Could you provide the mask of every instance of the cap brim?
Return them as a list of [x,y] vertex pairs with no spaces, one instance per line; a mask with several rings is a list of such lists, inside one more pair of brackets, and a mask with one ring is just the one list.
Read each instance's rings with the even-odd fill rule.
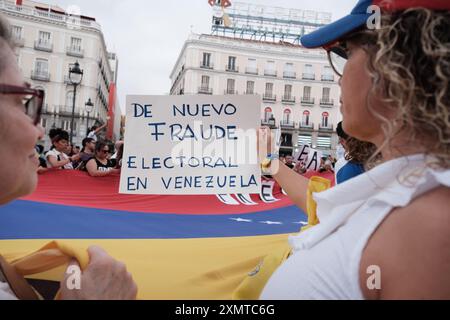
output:
[[340,19],[316,30],[302,37],[301,40],[302,45],[307,48],[314,48],[321,47],[326,45],[337,41],[350,32],[357,29],[365,24],[367,20],[370,16],[370,14],[351,14]]

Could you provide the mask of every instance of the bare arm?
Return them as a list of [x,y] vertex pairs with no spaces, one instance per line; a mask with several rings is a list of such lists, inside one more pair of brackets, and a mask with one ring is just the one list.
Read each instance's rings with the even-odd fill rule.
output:
[[[450,195],[450,188],[440,187],[416,199],[406,207],[395,209],[378,228],[370,239],[363,253],[360,264],[360,286],[367,299],[450,299],[450,216],[448,211]],[[379,266],[381,283],[381,289],[368,288],[368,279],[370,275],[366,270],[371,266]]]
[[60,168],[67,164],[71,162],[71,160],[69,159],[63,159],[59,161],[58,161],[56,156],[50,155],[46,158],[48,158],[48,162],[51,164],[52,168]]
[[95,177],[102,177],[107,176],[114,173],[120,172],[120,170],[118,169],[112,169],[108,171],[102,171],[98,170],[98,168],[96,162],[94,158],[93,158],[87,162],[86,167],[87,170],[90,176]]
[[[305,212],[306,212],[306,203],[309,180],[294,171],[278,160],[273,160],[271,164],[270,170],[273,177],[277,181],[293,202]],[[265,127],[261,127],[258,133],[258,152],[261,163],[268,153],[272,153],[273,147],[272,141],[274,138],[269,128]]]
[[274,160],[272,163],[271,168],[276,169],[272,175],[274,178],[280,185],[287,194],[292,201],[306,213],[307,194],[309,179],[308,179],[294,171],[278,160]]
[[102,130],[107,127],[107,123],[104,124],[95,130],[95,134],[97,134]]

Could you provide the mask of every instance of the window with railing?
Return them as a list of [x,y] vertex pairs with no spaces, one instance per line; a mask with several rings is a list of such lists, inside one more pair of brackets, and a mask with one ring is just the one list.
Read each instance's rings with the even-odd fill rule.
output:
[[321,127],[324,128],[329,128],[329,113],[325,112],[323,113],[322,114],[322,118]]
[[314,101],[311,96],[311,87],[309,86],[305,86],[303,89],[302,103],[314,103]]
[[291,101],[292,99],[292,85],[287,84],[286,86],[285,84],[284,96],[284,100],[287,101]]
[[273,83],[267,83],[266,82],[265,91],[263,98],[267,100],[274,100],[275,98],[274,94],[273,93]]
[[329,66],[324,66],[323,71],[322,77],[322,81],[334,81],[334,75],[331,67]]
[[264,73],[267,76],[276,76],[276,70],[275,61],[267,61]]
[[226,93],[229,94],[235,94],[235,80],[233,79],[227,79],[227,88]]
[[212,64],[211,63],[211,53],[208,53],[204,52],[203,54],[202,63],[201,61],[201,66],[207,68],[211,68]]
[[208,76],[202,76],[201,85],[204,88],[209,88],[210,77]]
[[273,118],[273,116],[272,109],[270,107],[266,107],[268,108],[265,108],[264,115],[264,122],[267,123],[269,122],[269,119]]
[[283,124],[288,125],[291,123],[291,110],[289,109],[285,109],[283,115]]
[[304,72],[303,73],[302,78],[308,80],[314,80],[315,78],[314,69],[313,71],[313,66],[310,64],[306,64],[304,68]]
[[257,60],[253,58],[249,58],[248,61],[246,69],[246,73],[251,74],[258,74],[257,64]]
[[11,27],[11,31],[12,37],[16,40],[21,40],[22,38],[23,27],[14,25]]
[[306,110],[303,112],[301,125],[304,127],[309,127],[310,125],[310,112]]
[[226,70],[229,71],[237,71],[236,66],[236,57],[233,56],[229,56],[228,58],[228,62]]
[[49,67],[48,60],[39,58],[37,58],[35,62],[35,66],[34,69],[32,73],[32,78],[38,80],[47,80],[49,77]]
[[284,68],[283,77],[286,78],[295,79],[296,77],[295,69],[294,68],[294,64],[292,63],[286,63]]
[[255,82],[253,81],[247,81],[246,92],[246,94],[254,94],[254,90]]

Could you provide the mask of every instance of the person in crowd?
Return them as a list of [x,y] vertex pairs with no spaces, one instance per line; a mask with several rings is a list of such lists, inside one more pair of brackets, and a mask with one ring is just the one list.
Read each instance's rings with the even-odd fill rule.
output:
[[124,142],[122,141],[117,141],[115,144],[115,149],[117,150],[111,158],[111,160],[113,163],[115,168],[121,168],[122,164],[123,153],[124,147]]
[[[18,198],[28,195],[34,191],[37,185],[37,170],[39,163],[35,147],[36,142],[43,136],[44,132],[40,124],[40,115],[44,99],[44,91],[32,89],[24,81],[19,69],[11,38],[11,31],[4,19],[0,16],[0,138],[2,142],[0,148],[4,163],[0,168],[0,205],[6,204]],[[60,282],[60,299],[136,299],[137,287],[131,275],[127,271],[125,265],[109,256],[103,249],[94,246],[89,248],[90,261],[87,267],[81,274],[81,287],[78,291],[67,287],[66,279]],[[12,291],[11,286],[4,278],[0,276],[0,300],[7,299],[17,299],[16,294]],[[25,282],[24,278],[17,274],[13,281]],[[24,103],[25,96],[29,99]]]
[[87,138],[92,138],[96,143],[98,140],[98,136],[97,136],[103,129],[107,127],[107,123],[104,124],[100,126],[101,127],[94,125],[89,131]]
[[[376,2],[381,13],[378,26],[374,24],[371,7],[374,1],[360,0],[349,15],[302,37],[303,46],[309,48],[323,47],[327,52],[332,68],[339,77],[344,132],[356,139],[373,143],[377,149],[366,163],[376,162],[374,167],[344,183],[323,192],[312,194],[317,206],[318,225],[290,238],[291,254],[278,268],[266,283],[260,298],[267,299],[450,299],[450,225],[449,221],[450,193],[450,41],[450,1],[407,1],[393,0]],[[306,212],[308,180],[292,171],[274,157],[268,156],[261,159],[263,169],[271,173],[295,204]],[[259,137],[261,154],[273,152],[269,128],[262,128]],[[374,161],[379,154],[382,162]]]
[[99,140],[101,141],[97,141],[95,148],[95,153],[94,157],[87,161],[86,166],[86,170],[90,176],[95,177],[101,177],[110,175],[120,173],[120,169],[115,168],[115,164],[107,157],[110,152],[110,148],[107,142]]
[[[369,142],[361,141],[346,134],[342,127],[342,121],[337,126],[337,134],[339,138],[339,142],[343,147],[345,151],[344,157],[338,160],[336,167],[336,180],[337,184],[342,183],[365,172],[366,163],[376,151],[376,146]],[[376,159],[380,159],[379,155]]]
[[94,139],[90,138],[85,138],[84,140],[83,138],[82,145],[83,147],[80,153],[80,160],[84,162],[86,162],[91,158],[94,156],[95,148],[96,143]]
[[52,144],[52,149],[46,153],[45,157],[46,159],[47,168],[52,169],[66,169],[70,170],[73,169],[72,162],[77,161],[80,159],[79,155],[69,156],[67,155],[69,142],[69,136],[68,132],[61,129],[52,129],[49,134]]
[[291,155],[287,155],[285,158],[285,165],[291,169],[292,169],[296,166],[295,165],[293,161],[293,157]]

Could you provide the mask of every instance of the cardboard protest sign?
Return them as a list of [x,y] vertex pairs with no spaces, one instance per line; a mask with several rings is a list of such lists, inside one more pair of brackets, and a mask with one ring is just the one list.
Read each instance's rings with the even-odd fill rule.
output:
[[320,167],[320,164],[322,156],[322,152],[318,150],[310,148],[308,145],[300,145],[299,150],[294,156],[294,160],[297,162],[302,162],[305,164],[307,171],[318,171]]
[[250,95],[240,96],[235,95],[219,96],[200,95],[196,96],[133,96],[127,96],[125,143],[120,185],[120,193],[137,194],[247,194],[260,192],[260,168],[258,164],[256,133],[259,126],[261,101],[259,97]]

